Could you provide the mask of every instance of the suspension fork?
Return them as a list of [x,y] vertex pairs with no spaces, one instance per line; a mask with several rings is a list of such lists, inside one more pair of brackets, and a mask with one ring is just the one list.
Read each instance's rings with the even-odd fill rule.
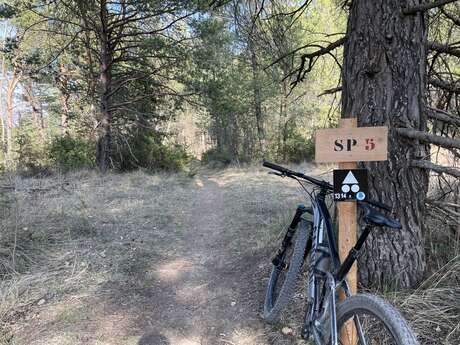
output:
[[319,282],[315,273],[314,265],[316,261],[317,250],[319,238],[321,230],[322,222],[318,206],[315,202],[314,206],[313,221],[310,239],[311,241],[309,250],[310,252],[310,264],[308,269],[307,286],[306,292],[307,294],[307,305],[301,334],[302,338],[308,340],[311,336],[315,337],[314,330],[314,323],[318,310],[318,304]]
[[312,214],[311,208],[307,208],[304,204],[299,204],[297,207],[296,212],[293,218],[283,239],[282,244],[274,258],[272,260],[273,265],[278,268],[283,269],[287,267],[280,267],[284,265],[283,260],[286,250],[291,242],[293,236],[294,236],[295,232],[303,214],[307,212]]
[[336,303],[336,293],[335,295],[336,287],[336,283],[334,278],[332,274],[328,272],[327,277],[327,287],[329,295],[330,301],[330,306],[329,304],[330,310],[329,309],[330,321],[331,343],[331,345],[338,345],[338,333],[337,326]]

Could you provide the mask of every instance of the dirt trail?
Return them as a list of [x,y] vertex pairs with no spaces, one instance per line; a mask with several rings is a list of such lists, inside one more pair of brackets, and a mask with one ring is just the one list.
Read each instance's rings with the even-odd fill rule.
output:
[[193,207],[185,211],[185,230],[182,234],[186,243],[182,251],[176,257],[165,262],[158,268],[158,274],[165,288],[157,296],[153,296],[159,303],[155,312],[155,318],[152,322],[153,329],[148,331],[138,343],[144,345],[156,345],[164,337],[164,343],[173,345],[260,344],[268,344],[264,334],[264,326],[260,319],[259,308],[255,308],[249,291],[244,291],[251,283],[240,279],[246,279],[245,274],[241,272],[241,259],[236,251],[225,240],[224,232],[228,230],[225,223],[226,219],[225,190],[219,186],[219,180],[214,177],[204,176],[198,181],[199,186],[193,200]]

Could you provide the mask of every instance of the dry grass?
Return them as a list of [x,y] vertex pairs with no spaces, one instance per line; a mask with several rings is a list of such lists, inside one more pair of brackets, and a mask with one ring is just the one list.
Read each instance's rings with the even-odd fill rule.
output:
[[[150,175],[140,172],[121,175],[111,174],[104,176],[89,171],[37,179],[25,179],[14,176],[4,177],[0,184],[3,191],[1,198],[0,267],[0,344],[30,345],[119,344],[129,345],[142,344],[142,332],[152,323],[164,321],[149,318],[146,306],[155,311],[157,294],[165,298],[166,313],[178,317],[170,305],[179,304],[174,308],[185,308],[194,301],[200,305],[196,311],[181,318],[190,317],[190,334],[164,333],[172,344],[195,344],[200,338],[194,330],[207,312],[209,318],[219,318],[218,309],[231,302],[218,300],[224,296],[233,296],[242,311],[229,315],[221,327],[239,326],[231,333],[218,331],[219,343],[248,344],[292,344],[297,341],[280,333],[282,326],[289,325],[298,334],[304,287],[300,284],[289,313],[285,315],[279,325],[271,328],[253,320],[260,311],[269,267],[269,258],[283,229],[298,202],[304,201],[295,182],[268,175],[261,169],[232,167],[222,171],[203,171],[192,177],[182,174],[164,174]],[[457,242],[444,239],[441,246],[440,233],[432,231],[437,241],[436,250],[448,253],[435,263],[436,269],[441,268],[416,291],[388,295],[403,311],[425,344],[460,344],[459,318],[460,314],[460,262]],[[181,255],[191,250],[193,237],[191,220],[199,221],[201,216],[195,210],[211,215],[216,227],[216,237],[222,243],[211,243],[205,249],[217,254],[211,270],[216,282],[198,281],[201,268],[195,264],[203,258]],[[219,209],[202,209],[196,200],[203,200],[202,190],[209,187],[222,195]],[[175,300],[169,299],[168,284],[197,279],[193,292],[181,285],[175,293]],[[292,168],[313,171],[313,167],[304,165]],[[242,315],[249,315],[250,321],[237,319]],[[229,282],[238,282],[237,287],[228,288]],[[165,285],[154,285],[158,277]]]
[[404,313],[422,344],[431,345],[439,344],[448,345],[455,345],[460,344],[460,256],[457,256],[430,277],[415,291],[408,293],[398,293],[389,296],[394,302]]
[[[190,182],[185,176],[149,175],[141,173],[101,176],[93,172],[82,172],[74,174],[40,179],[23,179],[16,176],[5,177],[2,182],[3,189],[8,191],[3,200],[0,246],[0,272],[2,280],[0,287],[0,323],[1,329],[0,344],[25,344],[32,335],[26,332],[34,331],[44,334],[53,332],[57,335],[66,333],[65,340],[55,341],[61,344],[78,344],[78,330],[71,336],[66,330],[75,320],[66,313],[66,305],[76,304],[81,307],[84,315],[91,299],[101,293],[100,287],[115,276],[142,266],[142,254],[149,251],[150,243],[141,243],[141,231],[158,231],[157,241],[166,241],[172,234],[160,229],[173,218],[174,208],[171,204],[172,200],[165,200],[168,193],[174,193],[178,202],[186,197],[185,188]],[[33,331],[27,324],[39,327]],[[167,251],[172,248],[157,246]],[[157,249],[156,255],[161,255],[161,249]],[[145,259],[151,258],[150,253]]]

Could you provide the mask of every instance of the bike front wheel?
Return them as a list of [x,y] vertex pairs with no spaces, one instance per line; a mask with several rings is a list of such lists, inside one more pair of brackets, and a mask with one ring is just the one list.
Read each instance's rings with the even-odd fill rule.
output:
[[264,306],[264,318],[268,323],[273,323],[278,320],[283,309],[288,303],[294,291],[297,277],[302,267],[307,241],[307,222],[302,219],[298,225],[297,229],[282,258],[280,267],[273,265],[269,280],[267,287]]
[[376,296],[368,294],[359,294],[348,298],[339,305],[337,309],[337,327],[340,345],[419,345],[415,335],[401,314],[392,306],[384,300]]

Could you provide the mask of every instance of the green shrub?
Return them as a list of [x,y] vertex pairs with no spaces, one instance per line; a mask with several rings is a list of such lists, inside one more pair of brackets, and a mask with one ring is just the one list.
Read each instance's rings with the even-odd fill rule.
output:
[[223,151],[218,149],[219,148],[212,148],[203,153],[203,154],[201,159],[203,163],[207,164],[218,163],[223,165],[227,165],[231,163],[232,161],[232,156],[228,151],[224,150]]
[[75,138],[68,136],[63,137],[57,137],[52,140],[48,150],[49,158],[53,165],[58,168],[66,171],[83,168],[94,167],[95,161],[94,144],[87,140],[80,138]]
[[22,175],[28,176],[45,175],[49,174],[48,168],[48,161],[46,151],[46,145],[43,138],[39,138],[37,133],[34,132],[25,128],[24,130],[17,133],[16,140],[15,159],[17,163],[16,166],[17,171]]
[[314,155],[314,144],[312,138],[306,138],[301,134],[296,131],[290,134],[281,150],[280,154],[282,159],[290,162],[299,163],[308,160],[312,160]]
[[190,156],[187,152],[184,147],[178,144],[163,144],[161,135],[157,133],[147,132],[138,132],[127,138],[124,138],[117,143],[116,151],[113,156],[115,166],[121,171],[129,171],[141,168],[151,172],[162,170],[166,170],[173,171],[182,170],[190,160]]

